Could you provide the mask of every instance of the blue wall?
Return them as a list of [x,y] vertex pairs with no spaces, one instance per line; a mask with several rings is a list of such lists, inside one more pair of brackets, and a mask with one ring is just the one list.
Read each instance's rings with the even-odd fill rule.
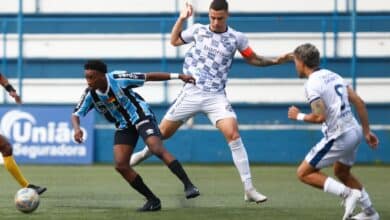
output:
[[[305,127],[292,130],[285,129],[275,130],[260,127],[256,130],[241,130],[241,134],[247,149],[250,161],[254,163],[297,163],[301,161],[312,146],[318,142],[322,135],[319,130],[306,130]],[[166,141],[165,145],[179,160],[184,162],[209,163],[231,163],[231,153],[222,135],[216,130],[183,129],[178,131],[171,139]],[[287,109],[290,104],[282,104],[278,105],[233,105],[238,116],[241,125],[255,124],[260,125],[303,125],[303,123],[290,121],[287,117]],[[373,151],[364,143],[360,145],[357,162],[362,163],[390,163],[390,149],[387,147],[390,143],[390,129],[374,130],[381,142],[379,150]],[[113,129],[97,129],[95,135],[96,139],[95,162],[112,163],[112,157]],[[390,125],[390,105],[368,105],[371,123],[378,125]],[[161,119],[168,106],[153,106],[156,115]],[[208,120],[202,115],[195,117],[195,124],[209,124]],[[104,125],[107,123],[99,116],[96,121],[97,125]],[[137,150],[142,149],[144,143],[140,140],[137,146]],[[147,161],[150,162],[157,162],[156,156]],[[304,106],[301,106],[305,112],[309,110]]]

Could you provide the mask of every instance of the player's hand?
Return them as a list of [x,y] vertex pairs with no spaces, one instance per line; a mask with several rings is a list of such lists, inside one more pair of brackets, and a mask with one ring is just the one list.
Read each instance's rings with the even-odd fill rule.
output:
[[288,110],[288,118],[294,120],[298,119],[297,118],[297,116],[300,112],[299,108],[298,108],[294,106],[290,106]]
[[372,149],[376,149],[378,147],[379,141],[379,140],[375,134],[371,132],[367,132],[369,133],[365,134],[365,138],[367,143]]
[[11,91],[10,93],[9,91],[9,95],[14,98],[16,103],[19,104],[23,103],[22,102],[20,97],[15,91]]
[[74,138],[77,143],[82,143],[83,141],[83,131],[80,129],[76,129],[74,132]]
[[191,15],[192,17],[193,11],[193,7],[190,3],[186,1],[185,6],[185,7],[181,12],[179,18],[184,20],[190,17]]
[[194,78],[190,75],[184,74],[180,74],[179,76],[179,80],[180,79],[184,82],[194,84],[195,86],[195,78]]
[[277,64],[281,64],[289,61],[293,61],[294,59],[294,55],[291,51],[291,53],[288,53],[283,55],[276,58],[275,63]]

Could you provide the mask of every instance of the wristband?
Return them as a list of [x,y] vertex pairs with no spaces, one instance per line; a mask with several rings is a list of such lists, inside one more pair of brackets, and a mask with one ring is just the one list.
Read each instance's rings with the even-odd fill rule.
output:
[[16,91],[11,84],[8,84],[4,86],[4,87],[7,92],[15,92]]
[[303,121],[304,121],[304,117],[307,115],[303,113],[298,113],[296,120]]
[[170,75],[170,79],[179,79],[179,74],[177,73],[171,73]]

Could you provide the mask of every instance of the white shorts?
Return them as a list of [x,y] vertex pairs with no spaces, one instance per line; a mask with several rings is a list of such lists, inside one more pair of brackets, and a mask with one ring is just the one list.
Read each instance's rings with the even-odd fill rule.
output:
[[360,127],[356,127],[349,130],[338,137],[334,139],[330,139],[322,138],[320,142],[315,145],[305,157],[305,161],[309,163],[312,166],[319,169],[332,165],[337,161],[349,166],[353,165],[355,161],[357,150],[362,138],[362,131]]
[[217,121],[221,119],[228,118],[236,118],[236,115],[231,105],[228,100],[224,91],[220,92],[207,92],[203,91],[195,86],[191,85],[186,85],[182,90],[178,96],[165,115],[164,119],[172,121],[179,121],[184,122],[198,113],[202,113],[206,114],[209,119],[215,127]]

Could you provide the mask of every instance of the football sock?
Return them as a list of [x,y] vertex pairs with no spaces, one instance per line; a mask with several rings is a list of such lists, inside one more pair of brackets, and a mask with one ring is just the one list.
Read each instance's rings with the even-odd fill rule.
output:
[[362,195],[359,201],[361,205],[362,209],[365,213],[365,214],[370,215],[374,214],[376,211],[373,207],[373,205],[370,199],[369,195],[365,189],[364,187],[361,192],[362,192]]
[[14,156],[8,156],[4,157],[3,155],[4,165],[5,167],[8,171],[17,181],[22,187],[27,187],[29,183],[28,182],[24,177],[21,172],[13,157]]
[[130,161],[130,166],[134,166],[140,163],[150,157],[152,154],[148,147],[146,146],[140,151],[132,154]]
[[244,190],[248,190],[254,187],[252,183],[250,170],[249,166],[249,162],[246,150],[244,146],[241,138],[236,139],[236,140],[229,142],[229,145],[232,153],[232,157],[235,165],[238,170],[241,179],[244,184]]
[[344,198],[346,198],[349,194],[351,190],[350,188],[341,183],[330,177],[329,177],[325,180],[324,187],[324,191],[341,197]]
[[141,194],[146,197],[147,200],[154,200],[158,198],[154,195],[154,194],[146,185],[143,181],[141,177],[138,174],[135,179],[129,184],[137,191]]
[[191,181],[189,179],[186,173],[182,167],[179,161],[177,160],[173,160],[168,166],[168,167],[171,171],[173,173],[179,178],[184,185],[186,187],[191,185],[191,186],[193,185]]

